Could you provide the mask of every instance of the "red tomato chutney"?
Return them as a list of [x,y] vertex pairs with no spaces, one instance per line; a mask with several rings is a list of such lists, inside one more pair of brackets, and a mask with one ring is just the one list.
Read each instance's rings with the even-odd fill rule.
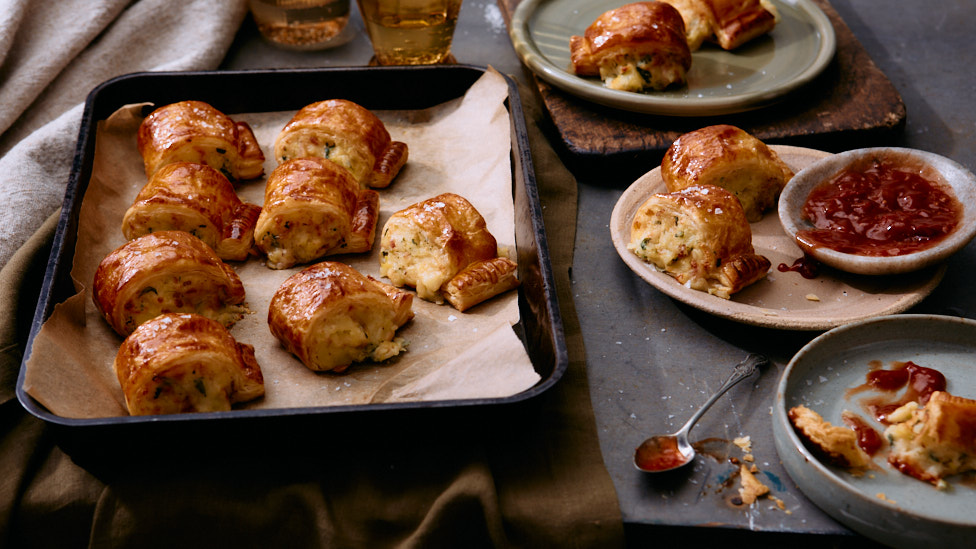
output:
[[800,231],[797,235],[798,244],[807,249],[825,247],[844,253],[868,256],[898,256],[923,250],[936,244],[952,233],[959,224],[962,216],[962,206],[934,168],[896,159],[875,157],[852,164],[812,190],[803,207],[803,217],[813,225],[814,229]]

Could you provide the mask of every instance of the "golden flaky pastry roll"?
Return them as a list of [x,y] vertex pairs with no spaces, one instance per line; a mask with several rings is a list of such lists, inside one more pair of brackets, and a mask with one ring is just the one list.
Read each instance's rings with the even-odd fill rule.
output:
[[849,427],[834,425],[824,419],[821,415],[805,406],[799,405],[791,408],[787,414],[796,432],[805,445],[827,462],[840,467],[851,468],[864,468],[870,464],[870,458],[858,445],[858,433]]
[[117,248],[101,261],[95,272],[92,297],[95,305],[112,328],[121,335],[127,336],[139,325],[163,313],[194,312],[215,320],[226,327],[232,325],[246,313],[244,285],[232,268],[221,261],[210,247],[194,236],[182,231],[162,231],[141,236]]
[[252,400],[265,395],[264,380],[251,345],[238,343],[220,323],[197,314],[164,314],[144,323],[124,340],[114,360],[114,368],[124,394],[127,408],[131,415],[144,415],[224,411],[230,410],[233,404]]
[[604,13],[586,29],[583,36],[571,36],[569,45],[573,72],[581,76],[599,76],[608,88],[637,92],[647,89],[661,90],[670,86],[684,84],[692,62],[691,52],[685,36],[685,27],[681,15],[673,6],[659,2],[638,2],[625,5]]
[[380,362],[396,356],[406,349],[402,338],[395,337],[396,330],[412,318],[412,295],[362,274],[350,266],[337,262],[326,261],[310,266],[286,279],[272,297],[269,308],[268,321],[271,332],[287,350],[295,355],[311,370],[342,372],[354,362],[372,361]]
[[241,201],[229,180],[218,171],[205,164],[178,162],[162,167],[152,175],[124,216],[122,226],[123,235],[129,240],[151,233],[167,230],[177,230],[187,232],[201,239],[223,260],[244,261],[250,254],[253,247],[254,226],[261,210],[260,206]]
[[257,178],[263,174],[264,155],[249,125],[245,122],[236,122],[209,104],[199,101],[183,101],[158,108],[144,119],[137,132],[137,147],[144,161],[146,175],[150,176],[164,165],[180,161],[207,164],[221,172],[232,181]]
[[704,0],[710,5],[713,14],[715,39],[724,50],[732,50],[754,39],[771,31],[779,20],[779,13],[773,4],[767,0]]
[[686,188],[676,192],[654,194],[639,207],[633,219],[629,249],[645,262],[651,263],[688,287],[727,299],[733,294],[766,276],[771,263],[766,257],[756,254],[753,247],[751,229],[740,204],[731,193],[719,187],[705,185]]
[[461,196],[451,193],[445,193],[408,207],[393,214],[386,223],[382,231],[380,272],[396,286],[415,287],[418,297],[441,304],[446,298],[457,310],[463,311],[483,301],[518,286],[517,265],[508,258],[498,256],[496,239],[488,230],[484,219],[471,203]]
[[369,189],[361,189],[349,171],[328,160],[314,157],[286,161],[273,170],[267,179],[264,203],[255,231],[256,246],[267,255],[267,266],[276,269],[289,268],[296,264],[307,263],[326,255],[367,252],[372,248],[379,211],[379,198],[377,192]]
[[675,191],[693,186],[712,185],[723,187],[735,195],[741,203],[749,222],[759,221],[765,211],[775,206],[781,191],[793,176],[793,172],[778,156],[775,152],[758,139],[741,129],[730,125],[713,125],[687,133],[675,140],[666,152],[661,163],[661,175],[669,191]]
[[276,139],[274,153],[278,163],[302,157],[316,157],[327,158],[349,170],[362,187],[384,188],[388,186],[409,158],[407,144],[392,139],[383,122],[367,109],[348,100],[334,99],[314,103],[301,108],[282,130]]
[[683,19],[687,41],[692,52],[698,50],[704,41],[713,41],[725,50],[732,50],[772,30],[779,21],[779,14],[774,5],[766,0],[659,0],[675,7]]
[[938,486],[943,486],[944,478],[952,475],[976,470],[976,400],[952,395],[943,391],[937,391],[932,393],[923,407],[911,402],[901,407],[886,418],[890,423],[885,432],[885,438],[891,442],[891,450],[888,457],[889,463],[903,473]]

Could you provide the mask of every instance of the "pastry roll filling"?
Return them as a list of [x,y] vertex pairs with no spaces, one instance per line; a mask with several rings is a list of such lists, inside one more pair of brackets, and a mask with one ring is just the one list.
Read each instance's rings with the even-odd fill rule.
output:
[[662,53],[640,55],[624,54],[605,60],[600,64],[600,77],[608,88],[625,91],[639,92],[647,89],[662,90],[673,84],[680,84],[685,82],[686,72],[678,56]]
[[323,132],[299,131],[282,138],[279,145],[280,161],[285,162],[292,159],[312,157],[327,159],[348,170],[359,183],[366,180],[373,167],[374,161],[365,154],[365,149],[354,144],[347,143],[335,136],[328,135]]
[[377,303],[358,302],[351,304],[342,315],[332,315],[322,319],[309,338],[309,357],[316,370],[344,371],[351,363],[367,361],[381,362],[400,354],[405,348],[403,339],[394,337],[397,327],[393,320],[393,309],[386,303]]
[[442,304],[443,298],[439,289],[456,274],[451,270],[451,260],[446,250],[431,244],[426,233],[411,223],[400,220],[402,222],[389,225],[385,231],[383,249],[381,253],[380,275],[388,277],[394,286],[410,286],[415,288],[418,296],[426,300]]
[[342,244],[344,235],[350,231],[349,217],[346,213],[336,212],[334,208],[306,209],[297,206],[287,215],[275,215],[270,223],[263,225],[257,243],[259,248],[266,251],[268,266],[275,269],[288,268],[296,264],[309,262],[324,255]]

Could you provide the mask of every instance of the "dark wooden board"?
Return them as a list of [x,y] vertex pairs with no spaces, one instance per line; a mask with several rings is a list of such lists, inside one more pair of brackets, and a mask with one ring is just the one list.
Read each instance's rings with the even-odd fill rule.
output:
[[[826,14],[834,27],[837,41],[835,57],[821,75],[809,84],[775,104],[757,110],[729,115],[704,117],[674,117],[647,115],[618,110],[585,101],[551,86],[535,76],[531,76],[561,141],[572,160],[582,160],[581,165],[600,168],[608,163],[622,167],[634,164],[655,165],[672,142],[683,133],[705,126],[720,123],[736,125],[766,142],[804,146],[834,151],[889,143],[904,129],[906,109],[899,93],[874,62],[839,15],[826,0],[813,0]],[[497,0],[507,23],[520,0]]]

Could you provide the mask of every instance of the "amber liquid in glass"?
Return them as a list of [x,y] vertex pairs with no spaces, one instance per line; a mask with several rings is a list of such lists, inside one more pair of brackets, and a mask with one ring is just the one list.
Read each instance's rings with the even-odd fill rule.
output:
[[359,0],[359,6],[373,47],[377,62],[383,65],[411,65],[440,63],[449,55],[454,32],[462,0]]

